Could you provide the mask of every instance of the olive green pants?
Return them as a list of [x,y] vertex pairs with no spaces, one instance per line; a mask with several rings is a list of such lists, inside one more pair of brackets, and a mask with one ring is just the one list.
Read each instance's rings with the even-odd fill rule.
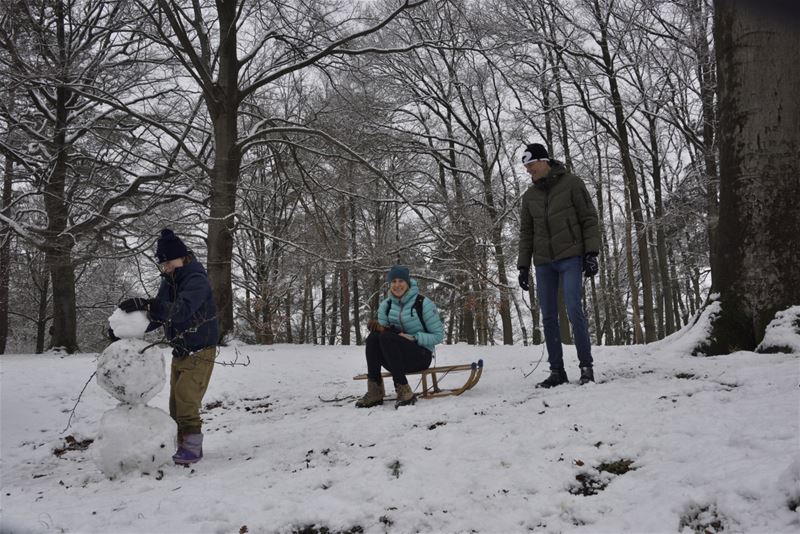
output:
[[172,418],[176,421],[179,434],[193,434],[201,432],[202,421],[199,414],[202,404],[202,400],[207,388],[213,369],[216,352],[216,347],[210,347],[183,358],[173,357],[171,366],[169,410]]

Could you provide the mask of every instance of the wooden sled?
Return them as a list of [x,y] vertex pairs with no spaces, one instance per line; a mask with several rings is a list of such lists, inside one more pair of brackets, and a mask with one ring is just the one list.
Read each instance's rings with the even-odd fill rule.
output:
[[[422,371],[406,373],[408,376],[421,375],[422,392],[417,395],[422,398],[430,398],[446,396],[455,396],[459,395],[475,386],[480,379],[483,368],[483,360],[481,359],[476,363],[436,367],[432,367]],[[460,387],[448,389],[442,389],[438,383],[450,373],[457,373],[469,370],[469,375],[464,384]],[[355,380],[365,380],[368,378],[367,374],[361,374],[352,378]],[[385,372],[381,374],[383,378],[391,377],[391,373]],[[428,378],[430,378],[431,383],[429,388]]]

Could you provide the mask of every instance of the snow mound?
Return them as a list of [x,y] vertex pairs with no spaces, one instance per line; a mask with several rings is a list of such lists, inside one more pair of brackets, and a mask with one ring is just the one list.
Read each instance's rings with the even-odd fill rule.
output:
[[786,503],[790,510],[796,512],[800,506],[800,454],[788,467],[780,476],[778,480],[778,490],[783,493],[786,499]]
[[111,478],[135,471],[148,474],[154,473],[159,467],[171,463],[176,446],[177,425],[171,417],[161,409],[140,405],[124,404],[106,412],[101,418],[99,435],[92,446],[95,461],[103,474]]
[[755,351],[763,353],[786,352],[800,353],[800,306],[792,306],[786,310],[778,312],[775,317],[767,327],[762,341]]
[[141,339],[122,339],[108,346],[101,354],[98,360],[97,371],[97,383],[110,394],[121,402],[133,404],[145,404],[161,391],[166,379],[164,357],[164,350],[157,347],[151,347],[139,353],[150,344]]
[[141,338],[143,337],[150,322],[145,311],[140,311],[127,313],[117,307],[108,320],[110,328],[112,329],[116,337],[121,339],[130,338]]
[[661,340],[647,345],[652,348],[669,347],[670,351],[677,353],[698,355],[702,357],[702,347],[707,344],[713,330],[713,323],[720,313],[722,309],[718,293],[709,295],[709,304],[701,310],[680,330]]

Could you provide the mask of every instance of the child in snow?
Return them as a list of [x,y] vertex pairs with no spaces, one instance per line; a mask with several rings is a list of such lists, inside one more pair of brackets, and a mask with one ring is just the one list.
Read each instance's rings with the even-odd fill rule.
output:
[[172,459],[178,464],[193,464],[203,457],[200,408],[213,368],[219,336],[217,312],[206,270],[171,229],[163,229],[157,242],[156,255],[162,279],[156,298],[150,299],[137,297],[124,300],[118,305],[124,312],[146,311],[150,320],[147,332],[163,326],[165,336],[171,344],[173,357],[171,365],[169,411],[178,428],[178,449]]
[[387,281],[390,285],[390,294],[378,307],[378,319],[368,321],[369,335],[366,340],[366,356],[368,371],[368,392],[355,403],[357,407],[370,407],[382,404],[385,395],[381,367],[385,367],[392,375],[397,396],[396,407],[414,403],[416,398],[404,373],[425,370],[430,366],[435,345],[442,342],[444,335],[443,326],[436,306],[433,301],[418,294],[417,280],[410,278],[408,267],[396,265],[387,273]]

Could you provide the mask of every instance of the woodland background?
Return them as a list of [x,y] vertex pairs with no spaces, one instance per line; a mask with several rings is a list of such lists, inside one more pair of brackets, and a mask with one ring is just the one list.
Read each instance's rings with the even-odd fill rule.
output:
[[[0,156],[3,156],[2,212],[0,213],[0,351],[99,350],[105,341],[106,319],[123,296],[154,294],[160,277],[152,254],[161,227],[173,227],[208,268],[225,335],[254,343],[360,344],[384,294],[384,274],[394,262],[409,264],[422,292],[437,302],[446,324],[446,343],[542,343],[535,289],[519,291],[516,266],[519,198],[531,181],[519,162],[525,143],[539,142],[587,182],[603,223],[599,276],[585,282],[586,308],[595,344],[651,343],[683,327],[706,302],[715,283],[713,272],[741,275],[722,254],[753,231],[720,225],[720,200],[724,201],[724,131],[738,135],[736,142],[763,151],[764,160],[789,161],[788,175],[755,172],[783,180],[784,188],[758,182],[773,201],[728,211],[746,219],[747,210],[774,215],[769,225],[783,237],[759,245],[770,250],[784,242],[791,256],[771,257],[781,273],[790,270],[799,248],[796,106],[785,91],[796,86],[794,10],[784,7],[771,13],[739,9],[746,2],[708,0],[0,0]],[[733,117],[749,96],[736,95],[739,80],[763,78],[770,88],[759,105],[776,105],[784,117],[763,114],[763,129],[782,141],[744,143],[753,128],[724,128],[727,104]],[[762,28],[766,21],[780,30],[755,35],[773,53],[731,73],[737,83],[719,84],[720,37],[736,52],[738,35],[749,35],[739,19]],[[771,312],[799,302],[797,285],[773,286]]]

